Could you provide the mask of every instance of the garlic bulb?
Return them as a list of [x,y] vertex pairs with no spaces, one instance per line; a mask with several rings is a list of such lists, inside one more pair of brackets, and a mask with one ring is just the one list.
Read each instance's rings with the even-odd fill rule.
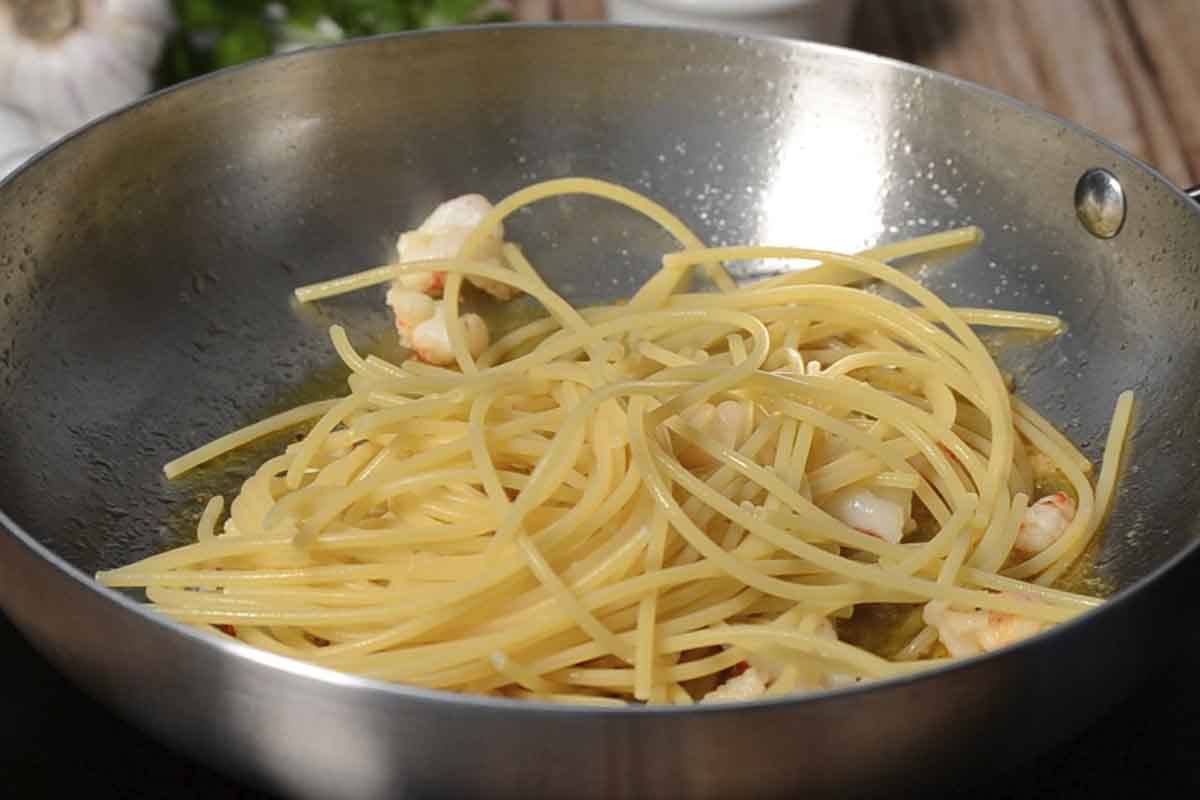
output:
[[31,117],[9,107],[0,106],[0,179],[36,152],[43,145],[43,137],[39,134],[37,122]]
[[35,147],[49,142],[95,118],[139,97],[152,87],[153,71],[174,21],[168,0],[0,0],[0,105],[8,108],[0,117],[0,156],[22,146],[29,126],[13,114],[33,120],[39,139]]

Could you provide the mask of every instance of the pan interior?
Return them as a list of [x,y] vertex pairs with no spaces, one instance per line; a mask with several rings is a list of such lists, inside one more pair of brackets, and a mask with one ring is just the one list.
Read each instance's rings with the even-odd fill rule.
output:
[[[344,375],[325,333],[330,321],[346,323],[359,349],[389,352],[389,324],[377,289],[302,309],[289,298],[294,286],[387,262],[395,237],[447,196],[478,191],[494,199],[535,180],[586,175],[624,183],[667,205],[711,243],[757,242],[848,250],[966,224],[983,227],[983,246],[952,262],[905,265],[952,303],[1058,313],[1070,326],[1057,340],[1002,341],[1001,361],[1017,375],[1019,390],[1097,461],[1116,395],[1128,387],[1138,392],[1136,425],[1116,506],[1094,564],[1102,586],[1125,587],[1189,545],[1197,533],[1195,468],[1200,412],[1191,390],[1200,368],[1200,285],[1196,280],[1200,225],[1186,201],[1149,173],[1078,131],[961,83],[836,49],[649,30],[477,30],[393,38],[305,53],[220,75],[152,100],[75,137],[0,188],[0,507],[41,542],[85,572],[116,566],[178,542],[212,491],[231,491],[254,464],[235,457],[173,484],[161,476],[163,462],[224,432],[316,394],[335,392]],[[510,232],[559,291],[578,304],[626,296],[651,273],[670,239],[626,210],[585,198],[545,202],[511,220]],[[1076,219],[1071,197],[1079,175],[1094,166],[1107,167],[1123,182],[1130,212],[1121,234],[1107,242],[1089,236]],[[738,265],[747,278],[768,267]]]

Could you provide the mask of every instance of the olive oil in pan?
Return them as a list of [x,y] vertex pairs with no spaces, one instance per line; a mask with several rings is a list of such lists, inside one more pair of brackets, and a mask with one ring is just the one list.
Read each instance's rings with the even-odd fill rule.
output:
[[[195,542],[197,524],[204,506],[212,496],[223,495],[228,503],[238,492],[242,484],[267,460],[283,452],[286,447],[302,438],[315,422],[311,420],[264,437],[212,460],[169,482],[171,488],[180,499],[164,521],[170,534],[165,543],[170,548]],[[231,421],[228,432],[303,404],[342,396],[348,393],[346,382],[348,371],[341,362],[314,371],[302,382],[279,392],[270,403]]]

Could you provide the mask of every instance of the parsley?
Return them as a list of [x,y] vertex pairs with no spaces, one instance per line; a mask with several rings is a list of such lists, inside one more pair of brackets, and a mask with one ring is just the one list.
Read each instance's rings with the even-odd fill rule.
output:
[[348,38],[404,30],[500,20],[506,16],[487,12],[483,0],[287,0],[280,2],[265,0],[174,0],[181,27],[169,42],[160,70],[160,84],[166,85],[287,49],[329,43]]

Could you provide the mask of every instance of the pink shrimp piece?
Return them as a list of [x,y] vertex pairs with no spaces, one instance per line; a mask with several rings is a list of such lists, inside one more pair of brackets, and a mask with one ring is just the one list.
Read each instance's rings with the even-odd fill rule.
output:
[[[454,258],[459,255],[468,238],[494,208],[483,195],[469,194],[447,201],[438,206],[417,229],[403,233],[397,241],[397,250],[400,262],[405,263]],[[445,271],[407,272],[396,279],[393,285],[403,290],[420,292],[436,297],[442,294],[446,278]],[[503,242],[503,227],[498,226],[483,239],[481,250],[476,254],[480,260],[492,267],[503,268],[499,257]],[[500,300],[510,299],[519,292],[506,284],[477,276],[467,276],[469,282]]]
[[1020,524],[1017,536],[1014,542],[1014,548],[1022,553],[1031,554],[1040,553],[1060,538],[1076,515],[1076,505],[1073,499],[1063,492],[1058,492],[1039,499],[1026,510],[1024,518]]
[[[450,339],[442,301],[437,301],[419,292],[394,288],[388,292],[387,301],[393,312],[397,331],[402,345],[414,351],[417,358],[430,364],[445,365],[454,363],[455,358]],[[465,330],[467,348],[473,357],[478,357],[488,346],[490,337],[486,323],[477,314],[462,314],[460,319]]]
[[[929,601],[923,611],[923,618],[926,624],[935,628],[939,639],[953,658],[964,658],[999,649],[1039,633],[1047,627],[1047,623],[1010,613],[982,609],[962,610],[956,609],[941,601]],[[1029,600],[1024,595],[1006,592],[1007,596]]]

